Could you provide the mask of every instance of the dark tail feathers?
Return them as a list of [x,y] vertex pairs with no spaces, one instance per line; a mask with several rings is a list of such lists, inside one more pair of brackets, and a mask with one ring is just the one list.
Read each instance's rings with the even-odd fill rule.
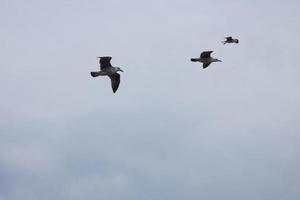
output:
[[90,73],[92,77],[96,77],[99,76],[99,72],[90,72]]

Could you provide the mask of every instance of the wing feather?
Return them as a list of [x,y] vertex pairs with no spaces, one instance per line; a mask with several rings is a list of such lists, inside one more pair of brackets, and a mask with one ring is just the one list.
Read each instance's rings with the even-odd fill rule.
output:
[[101,71],[103,69],[105,69],[111,67],[112,67],[111,62],[110,62],[112,58],[112,57],[107,56],[105,57],[97,57],[100,58],[99,62]]
[[210,56],[210,54],[214,51],[205,51],[200,54],[200,58],[209,58]]
[[109,77],[111,80],[111,86],[114,93],[116,92],[119,86],[120,82],[120,74],[116,73],[113,73],[115,74],[109,75]]
[[203,69],[207,68],[211,63],[204,63],[203,65]]

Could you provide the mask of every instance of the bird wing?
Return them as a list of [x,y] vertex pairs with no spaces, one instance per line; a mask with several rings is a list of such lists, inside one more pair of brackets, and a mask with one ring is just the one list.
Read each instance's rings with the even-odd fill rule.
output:
[[210,54],[214,51],[205,51],[200,54],[200,58],[209,58],[210,56]]
[[112,58],[113,57],[107,57],[109,56],[105,57],[97,57],[101,59],[99,60],[100,68],[101,70],[107,68],[112,67],[111,63],[110,62]]
[[111,80],[111,86],[114,93],[116,92],[119,86],[120,82],[120,74],[116,73],[113,73],[115,74],[109,75],[109,77]]
[[225,39],[230,40],[232,40],[232,37],[230,35],[229,37],[225,37]]
[[211,63],[203,63],[203,69],[207,68]]

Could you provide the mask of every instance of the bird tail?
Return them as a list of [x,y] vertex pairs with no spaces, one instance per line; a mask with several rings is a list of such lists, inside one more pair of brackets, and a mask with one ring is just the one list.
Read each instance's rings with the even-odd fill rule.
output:
[[100,72],[90,72],[91,76],[94,77],[100,76]]
[[200,59],[193,58],[189,59],[193,62],[196,62]]

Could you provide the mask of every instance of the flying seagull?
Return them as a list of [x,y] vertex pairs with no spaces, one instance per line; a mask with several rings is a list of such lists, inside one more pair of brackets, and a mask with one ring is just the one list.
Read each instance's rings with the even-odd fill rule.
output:
[[239,40],[237,39],[235,39],[230,36],[229,37],[225,37],[226,40],[221,42],[224,44],[229,43],[239,43]]
[[110,62],[112,58],[113,57],[96,57],[101,59],[99,61],[100,67],[100,71],[94,72],[90,72],[90,73],[92,77],[103,76],[108,76],[111,80],[111,86],[114,93],[116,92],[119,86],[120,82],[120,74],[116,73],[119,71],[124,72],[118,67],[113,67]]
[[200,58],[191,58],[191,61],[194,62],[199,62],[203,63],[203,67],[204,69],[209,66],[212,62],[222,62],[221,60],[214,58],[213,58],[209,55],[214,51],[205,51],[200,54]]

